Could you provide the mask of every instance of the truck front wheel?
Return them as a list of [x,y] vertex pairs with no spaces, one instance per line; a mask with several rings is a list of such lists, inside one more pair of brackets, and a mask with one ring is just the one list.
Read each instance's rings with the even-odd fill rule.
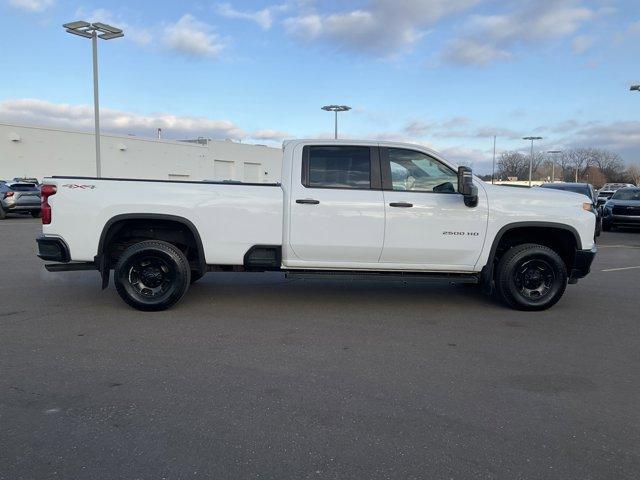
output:
[[532,311],[550,309],[562,296],[567,286],[567,269],[565,263],[555,251],[548,247],[536,244],[524,244],[513,247],[504,253],[499,262],[496,275],[497,294],[506,304],[515,309]]
[[167,309],[179,301],[185,295],[190,283],[191,273],[188,261],[183,252],[173,245],[162,241],[151,240],[137,243],[129,247],[123,252],[114,269],[114,282],[118,293],[125,302],[136,309],[146,311],[158,311]]

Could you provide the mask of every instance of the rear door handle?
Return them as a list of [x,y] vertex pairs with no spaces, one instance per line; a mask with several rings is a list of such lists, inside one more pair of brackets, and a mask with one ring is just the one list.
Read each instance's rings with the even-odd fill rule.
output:
[[297,198],[296,203],[301,204],[311,204],[315,205],[321,203],[317,200],[313,199],[298,199]]
[[405,202],[393,202],[388,205],[392,207],[405,208],[409,208],[413,207],[413,204]]

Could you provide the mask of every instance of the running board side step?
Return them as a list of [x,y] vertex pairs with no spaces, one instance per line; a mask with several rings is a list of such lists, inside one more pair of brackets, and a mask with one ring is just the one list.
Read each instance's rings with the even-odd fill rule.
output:
[[50,272],[80,271],[91,270],[99,270],[95,262],[76,262],[74,263],[63,263],[45,264],[45,269]]
[[358,280],[369,280],[378,281],[391,280],[407,282],[440,282],[474,284],[480,284],[480,273],[453,273],[431,272],[414,272],[348,271],[306,270],[287,270],[285,273],[286,278],[300,279],[327,279]]

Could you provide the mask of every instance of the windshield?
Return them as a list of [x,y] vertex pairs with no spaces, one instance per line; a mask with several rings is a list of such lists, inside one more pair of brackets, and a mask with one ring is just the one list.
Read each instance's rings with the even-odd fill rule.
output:
[[640,189],[622,189],[624,190],[619,190],[613,195],[612,199],[617,200],[633,200],[640,201]]

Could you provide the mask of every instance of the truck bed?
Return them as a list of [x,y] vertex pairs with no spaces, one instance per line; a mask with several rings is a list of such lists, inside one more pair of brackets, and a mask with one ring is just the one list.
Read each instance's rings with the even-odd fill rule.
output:
[[93,261],[103,233],[114,221],[142,215],[152,218],[165,218],[179,217],[191,223],[201,238],[207,264],[224,265],[241,265],[246,252],[254,245],[280,245],[282,241],[283,219],[283,192],[279,184],[266,184],[202,181],[152,180],[56,176],[45,179],[46,183],[57,185],[57,193],[48,199],[52,209],[52,223],[43,227],[43,233],[48,236],[55,236],[62,231],[73,261]]

